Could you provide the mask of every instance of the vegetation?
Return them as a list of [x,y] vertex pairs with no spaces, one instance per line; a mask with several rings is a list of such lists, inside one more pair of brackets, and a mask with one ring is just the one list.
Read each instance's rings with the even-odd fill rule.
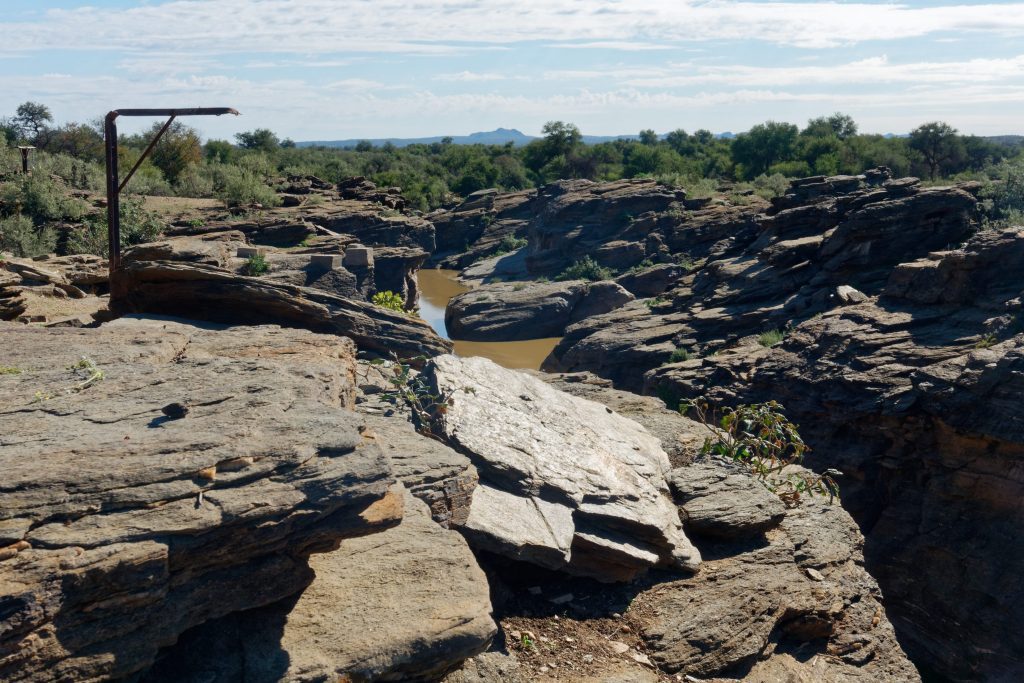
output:
[[[480,189],[522,190],[563,178],[602,180],[645,177],[684,188],[690,198],[709,197],[722,190],[739,203],[748,201],[751,192],[766,198],[782,195],[792,177],[816,174],[855,174],[875,166],[889,166],[896,176],[915,175],[933,180],[976,179],[986,183],[982,193],[987,225],[996,227],[1024,220],[1024,146],[1019,142],[963,135],[942,121],[923,124],[904,137],[861,134],[851,117],[839,113],[810,120],[803,128],[788,122],[766,121],[728,140],[705,130],[675,130],[660,136],[647,129],[639,137],[586,145],[580,130],[571,123],[551,121],[542,128],[542,137],[525,145],[454,145],[450,140],[399,147],[362,142],[350,148],[300,147],[265,128],[238,133],[234,141],[201,139],[194,129],[175,121],[125,188],[128,195],[172,195],[220,199],[229,207],[274,206],[280,203],[276,191],[289,175],[313,175],[332,183],[361,174],[381,186],[400,186],[412,210],[429,211]],[[102,128],[99,121],[56,124],[47,105],[28,101],[0,121],[0,219],[23,215],[42,233],[46,224],[61,222],[85,225],[84,233],[59,249],[102,252],[104,240],[95,238],[102,219],[90,205],[72,196],[73,191],[102,192],[104,185]],[[119,138],[119,162],[123,169],[132,167],[163,123],[157,121],[149,130]],[[34,144],[32,177],[14,175],[21,163],[15,144]],[[30,240],[21,222],[10,227],[25,246],[42,249],[53,237],[44,233]],[[510,237],[498,250],[514,251],[519,240]]]
[[753,476],[790,506],[798,505],[802,496],[827,495],[831,501],[840,494],[834,476],[841,474],[832,469],[820,475],[807,472],[785,471],[788,466],[800,464],[809,449],[799,435],[798,426],[790,422],[783,414],[784,407],[774,401],[722,409],[720,414],[703,398],[681,403],[679,409],[684,415],[692,410],[709,431],[701,449],[701,455],[715,455],[727,458],[747,469]]
[[673,351],[668,360],[668,363],[676,363],[690,360],[691,356],[689,352],[686,348],[680,347]]
[[590,256],[587,256],[582,259],[575,262],[555,277],[556,281],[577,280],[587,280],[591,281],[606,280],[614,277],[614,272],[609,268],[601,266]]
[[243,265],[242,270],[245,275],[252,276],[261,276],[269,272],[270,267],[264,255],[260,253],[255,253],[247,259],[246,263]]
[[13,366],[0,365],[0,375],[17,375],[22,373],[21,369]]
[[371,298],[372,303],[380,307],[402,313],[405,313],[404,297],[390,290],[386,290],[375,293]]
[[37,391],[34,397],[34,402],[43,402],[59,396],[76,394],[105,379],[105,374],[92,359],[83,356],[78,362],[66,368],[80,381],[57,392]]
[[505,235],[500,242],[498,250],[491,255],[495,256],[504,255],[515,251],[528,245],[528,240],[524,238],[518,238],[513,235]]
[[759,344],[765,347],[771,347],[781,342],[785,338],[785,333],[777,329],[761,333],[758,340]]

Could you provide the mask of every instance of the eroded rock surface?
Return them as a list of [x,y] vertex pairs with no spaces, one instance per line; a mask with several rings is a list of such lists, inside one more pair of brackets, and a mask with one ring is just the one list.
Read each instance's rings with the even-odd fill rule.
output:
[[487,647],[497,629],[492,619],[487,580],[462,537],[433,523],[428,506],[407,492],[402,493],[406,512],[400,525],[379,534],[344,541],[337,551],[312,556],[309,563],[317,576],[299,597],[211,622],[188,633],[143,680],[151,682],[243,681],[269,683],[280,681],[370,680],[381,681],[431,681]]
[[0,375],[0,579],[0,679],[14,681],[95,680],[126,676],[149,666],[160,647],[172,644],[187,628],[234,611],[269,604],[301,590],[312,578],[307,556],[335,548],[341,539],[383,530],[401,519],[401,497],[390,491],[395,480],[381,447],[362,439],[359,417],[345,409],[354,402],[354,345],[347,339],[273,327],[208,330],[174,322],[126,320],[96,329],[34,328],[0,322],[4,365],[17,370]]
[[961,248],[937,253],[896,266],[878,296],[838,308],[796,326],[780,345],[767,349],[755,345],[651,371],[647,376],[648,389],[668,394],[704,394],[721,403],[780,400],[813,449],[806,462],[818,469],[841,469],[844,504],[866,532],[866,564],[881,584],[902,643],[915,659],[954,680],[1011,680],[1024,672],[1022,629],[1024,586],[1016,577],[1024,563],[1024,547],[1017,541],[1022,512],[1020,493],[1024,488],[1020,465],[1024,450],[1024,382],[1024,326],[1021,282],[1012,274],[1024,271],[1024,230],[982,231]]
[[701,558],[683,533],[665,481],[670,463],[658,442],[639,425],[598,404],[561,393],[528,375],[499,367],[487,359],[446,356],[435,358],[425,371],[437,394],[453,399],[437,425],[442,436],[457,449],[469,455],[481,476],[463,530],[473,546],[550,568],[610,581],[627,580],[651,566],[673,566],[694,571]]
[[634,296],[614,282],[590,282],[575,280],[562,282],[518,284],[514,283],[497,283],[484,285],[454,297],[449,303],[445,315],[445,326],[452,338],[476,341],[510,341],[561,336],[568,325],[589,316],[611,311],[633,300]]

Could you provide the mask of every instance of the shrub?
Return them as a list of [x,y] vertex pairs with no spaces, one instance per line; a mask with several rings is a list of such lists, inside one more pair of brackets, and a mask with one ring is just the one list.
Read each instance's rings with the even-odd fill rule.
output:
[[518,238],[513,235],[507,235],[502,238],[498,249],[507,252],[512,252],[528,245],[528,240],[524,238]]
[[785,338],[785,333],[777,329],[775,329],[761,334],[758,339],[759,344],[765,347],[771,347],[781,342]]
[[404,313],[405,311],[403,296],[389,290],[376,292],[371,299],[372,303],[383,308]]
[[601,266],[588,255],[582,259],[575,261],[572,266],[567,268],[555,278],[558,281],[574,280],[578,279],[594,281],[599,280],[604,280],[612,278],[614,274],[610,268]]
[[55,231],[49,226],[35,226],[31,220],[19,214],[0,220],[0,250],[8,251],[19,257],[29,258],[54,252],[57,240]]
[[242,268],[243,274],[250,276],[260,276],[269,272],[270,267],[264,255],[257,253],[248,258]]
[[84,203],[67,195],[63,187],[49,178],[38,175],[19,176],[18,180],[5,186],[1,198],[8,207],[21,207],[15,210],[30,218],[37,223],[64,219],[71,220],[78,220],[84,215],[86,207]]
[[213,197],[215,188],[214,181],[211,175],[202,172],[196,167],[190,167],[181,174],[178,178],[175,187],[175,191],[178,196],[196,198],[204,198]]
[[251,204],[260,204],[264,206],[277,206],[280,202],[277,194],[251,171],[247,169],[231,166],[225,166],[222,171],[222,186],[216,195],[229,207],[233,207]]
[[790,422],[783,414],[784,407],[775,401],[722,409],[720,418],[704,397],[681,403],[678,410],[684,414],[694,410],[698,419],[709,431],[700,451],[702,455],[715,455],[727,458],[744,467],[757,479],[790,506],[799,504],[801,496],[828,495],[830,501],[839,495],[838,486],[832,477],[841,474],[834,470],[828,470],[823,474],[782,472],[787,466],[799,464],[809,449],[799,435],[798,426]]
[[668,360],[669,363],[676,363],[690,360],[691,357],[689,352],[686,348],[680,347],[673,351]]

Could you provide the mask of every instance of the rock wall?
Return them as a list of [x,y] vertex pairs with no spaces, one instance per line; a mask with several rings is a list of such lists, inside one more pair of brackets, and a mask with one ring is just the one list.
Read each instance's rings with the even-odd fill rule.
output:
[[901,641],[916,661],[953,680],[1015,680],[1024,674],[1022,627],[1024,584],[1019,578],[1024,554],[1018,531],[1023,520],[1021,463],[1024,456],[1024,311],[1021,304],[1024,286],[1014,274],[1024,272],[1024,230],[981,232],[960,249],[938,252],[893,267],[877,296],[835,309],[797,326],[779,346],[767,349],[752,345],[648,372],[647,390],[679,395],[703,393],[722,403],[780,400],[814,449],[807,461],[817,468],[833,467],[843,471],[844,504],[859,521],[867,537],[866,562],[884,590]]

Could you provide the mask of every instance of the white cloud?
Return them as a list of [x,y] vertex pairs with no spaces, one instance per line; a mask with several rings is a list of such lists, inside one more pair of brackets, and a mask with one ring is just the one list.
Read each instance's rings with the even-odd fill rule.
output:
[[484,73],[465,70],[460,72],[455,73],[439,74],[433,77],[433,80],[439,81],[460,82],[484,82],[508,80],[508,76],[496,73]]
[[0,23],[6,51],[58,49],[127,49],[214,50],[222,53],[259,51],[304,53],[371,52],[442,54],[529,41],[552,41],[559,46],[638,50],[715,40],[753,40],[810,48],[837,46],[876,40],[894,40],[950,32],[978,32],[1016,36],[1024,34],[1024,3],[978,5],[969,3],[931,7],[870,3],[659,0],[518,0],[480,0],[470,3],[460,0],[221,0],[167,0],[124,9],[86,7],[48,10],[41,21]]

